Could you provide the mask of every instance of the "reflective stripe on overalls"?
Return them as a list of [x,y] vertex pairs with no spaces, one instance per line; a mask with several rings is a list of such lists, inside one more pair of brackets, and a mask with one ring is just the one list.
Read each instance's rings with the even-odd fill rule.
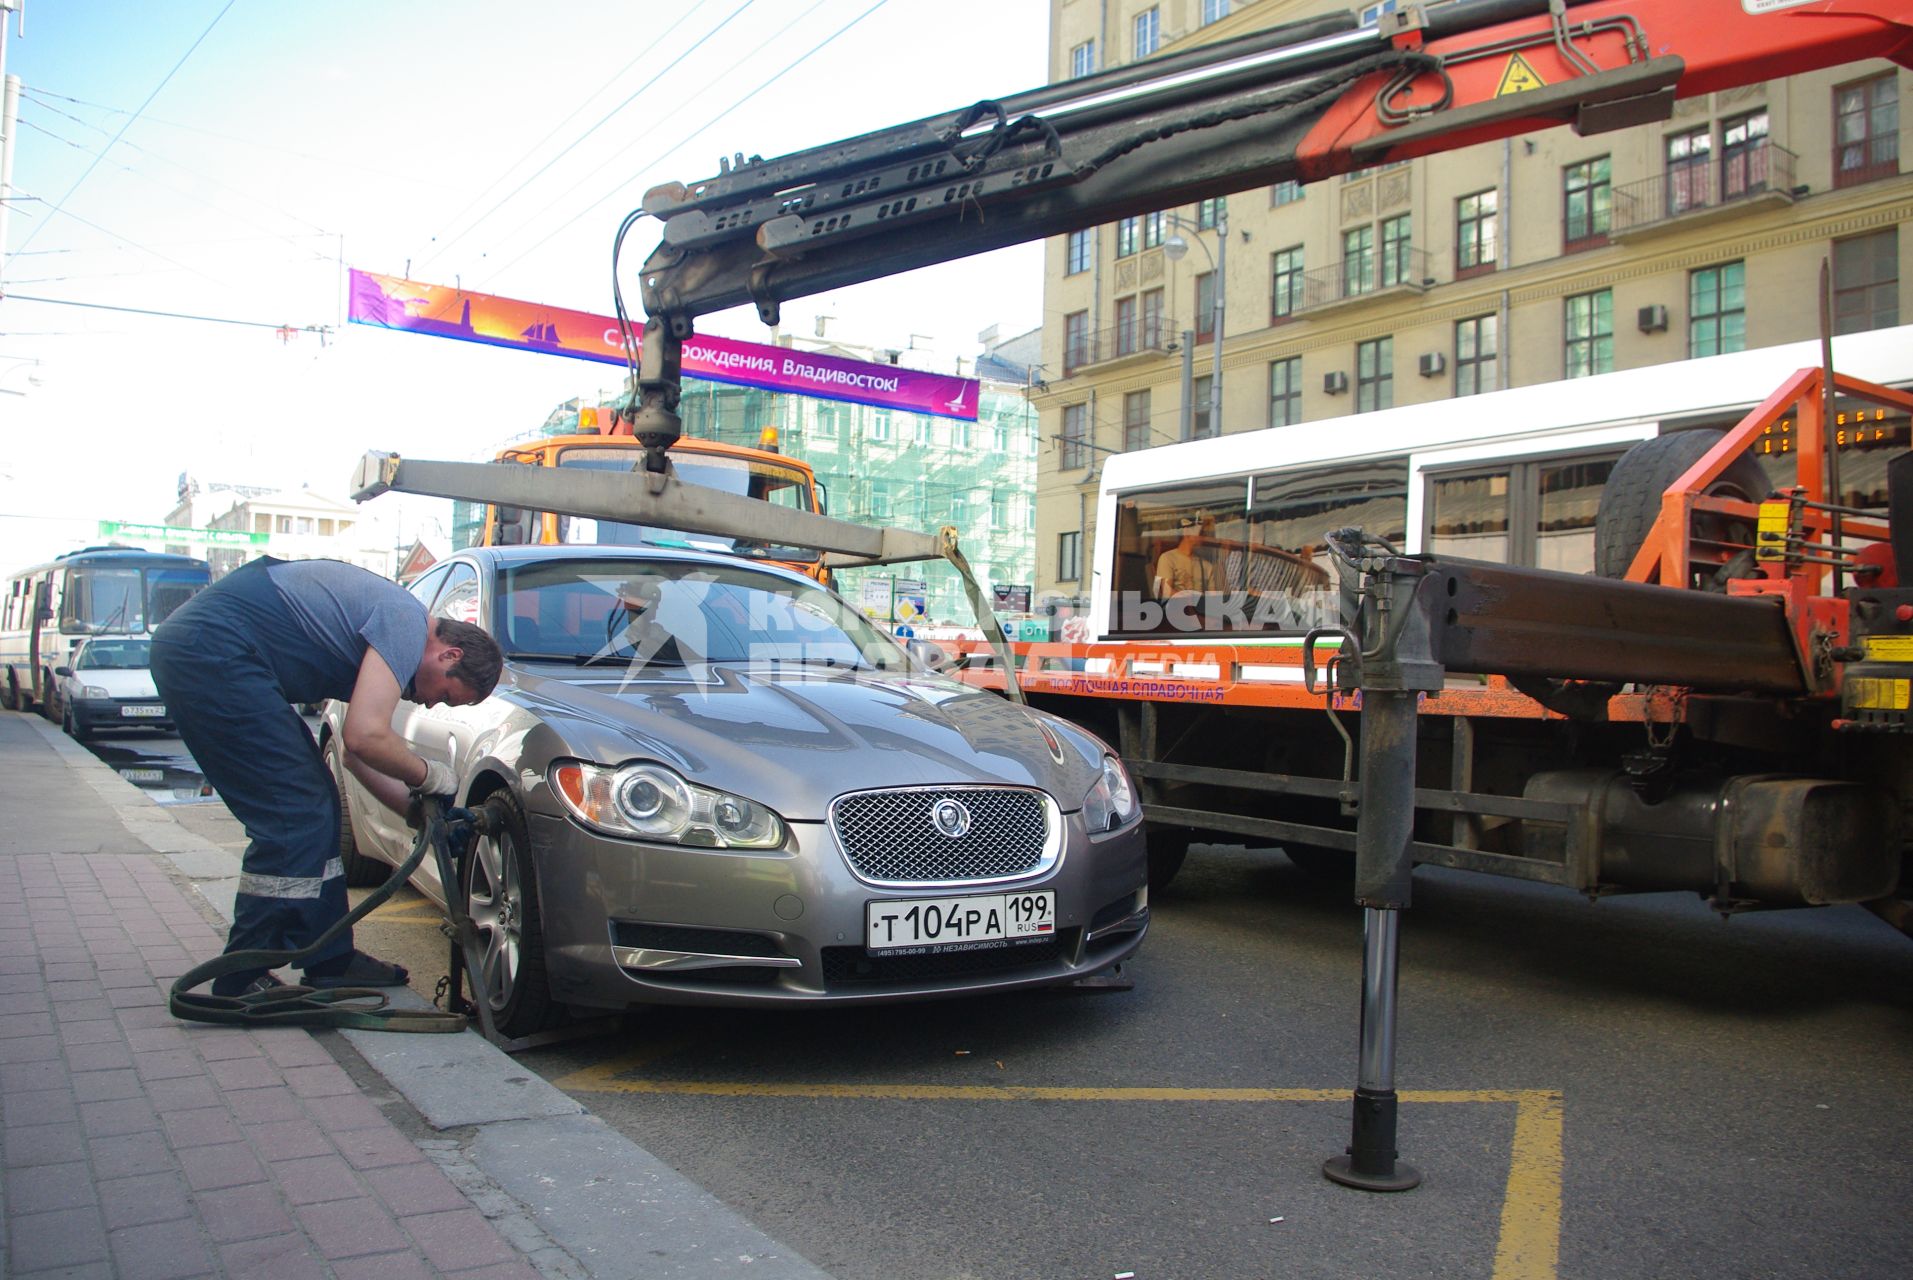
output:
[[[153,635],[152,674],[178,731],[203,773],[249,835],[226,950],[300,950],[348,911],[345,878],[339,854],[339,809],[335,787],[311,733],[291,704],[349,695],[357,673],[321,651],[286,606],[261,559],[232,572],[174,613]],[[348,954],[353,946],[348,930],[325,951],[302,962],[308,968]],[[256,973],[223,976],[214,986],[219,995],[241,990]]]

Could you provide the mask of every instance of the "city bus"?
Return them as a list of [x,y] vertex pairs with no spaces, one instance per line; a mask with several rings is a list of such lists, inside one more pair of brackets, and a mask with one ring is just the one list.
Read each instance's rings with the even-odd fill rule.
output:
[[65,664],[73,649],[89,636],[99,634],[146,634],[210,582],[209,563],[200,559],[121,546],[103,546],[72,552],[9,575],[0,609],[0,693],[11,710],[47,709],[56,667]]
[[[1173,639],[1231,632],[1294,633],[1339,625],[1337,582],[1323,535],[1338,527],[1359,526],[1411,554],[1423,552],[1571,572],[1623,576],[1627,563],[1601,563],[1595,525],[1610,472],[1628,447],[1659,435],[1700,430],[1711,440],[1762,401],[1784,373],[1821,363],[1820,344],[1808,341],[1162,446],[1108,458],[1099,495],[1090,596],[1090,631],[1097,639]],[[1907,416],[1891,410],[1836,404],[1843,504],[1884,511],[1886,462],[1910,446]],[[1835,370],[1896,388],[1913,384],[1913,324],[1834,339]],[[1783,419],[1722,478],[1738,496],[1756,500],[1796,482],[1790,419]],[[1210,598],[1231,602],[1223,609],[1174,608],[1160,596],[1158,569],[1177,547],[1197,562]],[[1650,516],[1659,509],[1658,492],[1645,500]]]
[[[828,584],[829,576],[821,555],[813,550],[491,505],[485,511],[479,545],[578,544],[687,546],[727,552],[790,567]],[[776,452],[774,430],[767,429],[761,449],[684,436],[669,451],[675,471],[688,482],[806,512],[823,513],[823,494],[810,465]],[[508,444],[497,452],[494,461],[522,465],[631,472],[642,460],[643,448],[622,421],[612,421],[610,409],[581,411],[581,432]],[[600,416],[611,428],[603,433],[594,429]]]

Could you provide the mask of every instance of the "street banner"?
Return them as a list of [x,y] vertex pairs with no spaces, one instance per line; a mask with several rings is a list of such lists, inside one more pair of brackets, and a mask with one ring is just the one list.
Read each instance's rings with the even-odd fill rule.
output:
[[868,617],[876,621],[888,623],[892,618],[892,604],[894,580],[891,576],[874,575],[864,578],[862,584],[861,607]]
[[[626,363],[622,333],[612,317],[385,276],[354,269],[350,271],[350,322],[622,366]],[[684,375],[730,384],[969,421],[977,420],[978,381],[715,336],[696,336],[684,342],[681,368]]]
[[99,537],[178,543],[202,543],[212,546],[265,546],[271,535],[241,530],[185,527],[110,521],[99,521]]

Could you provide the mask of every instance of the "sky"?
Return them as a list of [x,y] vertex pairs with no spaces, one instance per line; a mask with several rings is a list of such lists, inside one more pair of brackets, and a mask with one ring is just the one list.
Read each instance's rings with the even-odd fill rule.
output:
[[[344,269],[355,268],[610,314],[612,235],[650,186],[712,177],[722,154],[779,155],[1027,89],[1046,81],[1046,0],[563,0],[537,8],[488,0],[165,0],[29,0],[23,38],[8,22],[5,70],[23,80],[10,209],[0,278],[0,561],[10,570],[96,539],[98,520],[157,522],[174,506],[177,478],[345,493],[354,461],[369,448],[437,458],[486,458],[502,440],[536,427],[558,402],[615,388],[617,368],[344,324]],[[974,354],[986,326],[1011,336],[1041,324],[1041,245],[1026,246],[785,304],[785,329],[808,336],[820,314],[844,341]],[[395,539],[431,532],[450,504],[384,497],[370,505]],[[620,273],[634,314],[636,270],[658,240],[655,222],[640,222],[627,239]],[[745,308],[700,319],[699,331],[764,342],[771,332]],[[127,314],[126,309],[177,313],[193,320]]]

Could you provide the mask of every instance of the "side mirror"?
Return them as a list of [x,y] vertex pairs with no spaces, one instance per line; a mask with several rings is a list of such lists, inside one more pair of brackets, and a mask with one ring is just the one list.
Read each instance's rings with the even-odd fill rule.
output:
[[913,637],[904,642],[907,651],[914,660],[932,672],[940,672],[949,669],[952,665],[953,661],[949,653],[933,641]]
[[67,677],[73,674],[72,668],[66,666],[58,666],[53,669],[53,675],[61,677]]

